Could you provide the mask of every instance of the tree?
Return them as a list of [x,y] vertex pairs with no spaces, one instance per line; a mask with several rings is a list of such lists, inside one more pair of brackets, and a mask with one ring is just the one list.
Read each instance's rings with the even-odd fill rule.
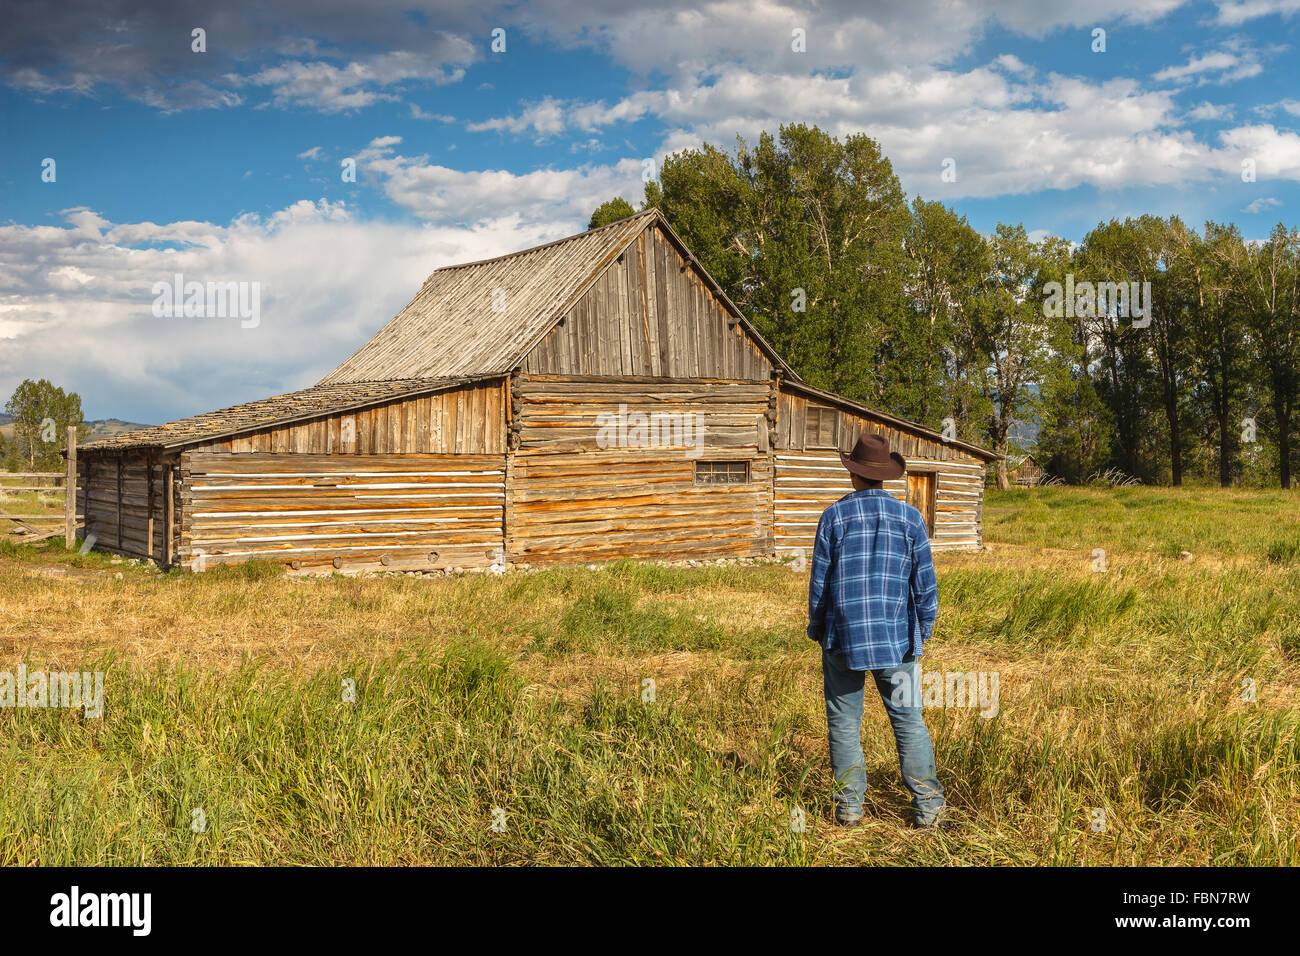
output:
[[635,210],[630,203],[620,196],[602,203],[593,213],[586,228],[590,230],[627,218],[635,214]]
[[905,281],[906,307],[900,312],[899,331],[892,338],[894,349],[888,360],[882,401],[899,415],[932,427],[940,427],[944,417],[952,417],[960,433],[969,430],[973,423],[968,420],[969,396],[961,394],[967,363],[955,348],[956,331],[977,292],[986,269],[988,249],[980,235],[961,217],[940,203],[914,199],[905,235],[906,270]]
[[1256,359],[1260,363],[1268,388],[1276,431],[1279,479],[1282,488],[1291,487],[1291,443],[1292,421],[1300,391],[1300,263],[1300,232],[1288,230],[1279,222],[1265,243],[1230,249],[1234,285],[1244,307]]
[[809,383],[861,400],[876,401],[885,377],[878,359],[890,346],[902,304],[903,236],[909,216],[900,184],[876,142],[863,135],[851,135],[841,141],[813,126],[783,125],[776,136],[764,133],[754,147],[738,139],[734,158],[708,145],[667,158],[658,183],[647,185],[646,206],[657,205],[723,288],[790,363]]
[[[1107,303],[1105,308],[1088,309],[1075,307],[1076,317],[1089,348],[1097,346],[1096,391],[1111,411],[1115,435],[1114,462],[1131,475],[1148,474],[1142,453],[1152,408],[1151,385],[1156,377],[1152,369],[1149,329],[1139,328]],[[1093,285],[1130,283],[1143,274],[1150,274],[1149,250],[1140,230],[1130,219],[1123,223],[1114,220],[1100,224],[1086,236],[1072,263],[1077,289],[1085,281]]]
[[[1039,383],[1040,428],[1037,443],[1037,461],[1046,471],[1067,481],[1078,482],[1103,466],[1109,457],[1113,435],[1113,423],[1108,409],[1098,394],[1090,373],[1093,362],[1087,318],[1076,315],[1073,319],[1063,319],[1062,326],[1052,338],[1052,355],[1043,378]],[[1050,237],[1040,244],[1040,281],[1064,284],[1072,268],[1072,252],[1067,241]]]
[[14,433],[12,444],[17,456],[27,467],[28,471],[52,471],[61,469],[60,451],[64,446],[68,427],[75,425],[78,429],[78,441],[84,440],[89,431],[83,423],[80,395],[66,392],[44,379],[33,381],[29,379],[19,385],[5,406],[5,412],[13,417]]
[[1219,484],[1228,488],[1232,479],[1232,462],[1238,431],[1232,424],[1232,409],[1242,390],[1242,368],[1246,347],[1242,305],[1232,288],[1230,266],[1238,257],[1235,250],[1243,242],[1235,227],[1206,222],[1203,237],[1176,221],[1171,236],[1174,252],[1173,276],[1184,288],[1181,297],[1186,304],[1184,317],[1192,374],[1192,397],[1205,406],[1215,425]]
[[977,372],[980,390],[990,407],[987,436],[998,457],[994,472],[999,490],[1009,488],[1006,463],[1011,427],[1016,420],[1032,413],[1040,403],[1041,393],[1036,387],[1048,375],[1055,355],[1068,343],[1068,325],[1045,314],[1043,288],[1050,274],[1047,255],[1058,247],[1050,241],[1046,252],[1029,241],[1024,227],[999,224],[994,235],[988,238],[989,267],[973,305],[965,333],[971,351],[979,356],[982,366]]

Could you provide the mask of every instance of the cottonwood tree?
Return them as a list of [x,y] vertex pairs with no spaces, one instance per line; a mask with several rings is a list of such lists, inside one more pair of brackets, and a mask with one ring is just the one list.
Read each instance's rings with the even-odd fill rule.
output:
[[1169,234],[1174,252],[1173,279],[1184,287],[1181,296],[1187,307],[1183,315],[1192,372],[1191,395],[1205,406],[1215,424],[1219,484],[1226,488],[1232,481],[1232,460],[1238,444],[1239,431],[1233,411],[1243,388],[1243,366],[1247,347],[1242,304],[1232,287],[1230,266],[1238,257],[1236,251],[1243,243],[1236,227],[1206,222],[1203,237],[1176,220]]
[[1244,308],[1255,356],[1265,374],[1276,430],[1279,478],[1283,489],[1291,486],[1291,443],[1292,421],[1300,391],[1300,300],[1300,233],[1279,223],[1265,242],[1253,246],[1245,244],[1229,249],[1233,284]]
[[[1108,408],[1098,395],[1090,372],[1094,364],[1090,318],[1076,313],[1074,317],[1061,317],[1064,328],[1054,337],[1053,354],[1043,381],[1039,383],[1040,401],[1040,428],[1037,442],[1038,462],[1053,474],[1073,483],[1104,466],[1109,458],[1113,436],[1113,421]],[[1040,244],[1043,282],[1053,281],[1064,285],[1073,263],[1073,250],[1064,239],[1049,239]]]
[[1056,354],[1068,344],[1068,327],[1062,320],[1048,317],[1043,307],[1043,287],[1048,275],[1043,250],[1029,240],[1023,226],[999,224],[987,241],[989,264],[963,330],[968,346],[983,364],[975,380],[991,408],[987,433],[992,449],[999,456],[994,470],[998,489],[1009,489],[1006,462],[1011,427],[1017,419],[1024,420],[1036,410],[1042,396],[1034,389],[1049,373]]
[[[1095,388],[1110,410],[1114,426],[1116,462],[1131,475],[1144,474],[1141,449],[1150,430],[1147,426],[1151,400],[1150,384],[1154,378],[1150,362],[1149,338],[1143,336],[1149,329],[1133,328],[1132,319],[1118,316],[1114,309],[1099,309],[1083,316],[1085,332],[1097,355],[1097,367],[1094,373]],[[1142,257],[1141,240],[1130,226],[1112,219],[1090,231],[1075,254],[1072,267],[1076,282],[1115,283],[1131,281]]]
[[969,388],[970,354],[956,347],[958,329],[979,290],[988,265],[988,249],[982,237],[960,215],[938,203],[915,198],[903,242],[906,255],[905,306],[900,315],[899,330],[888,343],[894,347],[887,363],[887,382],[882,395],[883,402],[902,416],[937,429],[945,417],[952,417],[962,437],[972,438],[974,397]]
[[647,184],[646,205],[657,205],[712,275],[808,382],[860,400],[876,400],[884,377],[879,358],[900,331],[903,243],[908,214],[900,183],[876,142],[865,135],[851,135],[841,141],[812,126],[788,125],[775,136],[765,133],[754,146],[739,138],[734,157],[708,146],[667,157],[657,183]]
[[76,393],[68,393],[44,379],[34,380],[23,381],[15,390],[5,407],[5,412],[13,417],[14,436],[11,444],[16,457],[24,463],[29,471],[52,471],[61,468],[60,451],[65,444],[68,426],[78,426],[78,441],[84,440],[88,430],[83,422],[80,396]]
[[[1143,328],[1134,330],[1142,333],[1151,362],[1160,408],[1163,413],[1172,486],[1181,486],[1183,481],[1183,417],[1191,375],[1192,358],[1188,349],[1185,288],[1171,272],[1179,249],[1173,235],[1186,227],[1176,216],[1166,220],[1152,216],[1143,216],[1136,220],[1126,219],[1121,229],[1128,238],[1123,259],[1115,265],[1127,271],[1129,284],[1138,283],[1140,289],[1150,283],[1151,297],[1144,305]],[[1114,314],[1114,303],[1107,305]]]
[[590,218],[587,229],[594,229],[633,216],[636,211],[629,202],[621,197],[617,197],[603,203],[595,210]]

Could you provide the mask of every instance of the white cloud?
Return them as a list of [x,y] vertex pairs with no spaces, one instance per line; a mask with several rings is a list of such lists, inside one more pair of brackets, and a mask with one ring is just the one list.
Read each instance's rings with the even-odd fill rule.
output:
[[273,106],[297,105],[310,107],[328,113],[360,109],[382,101],[397,101],[398,94],[387,90],[405,81],[416,80],[442,85],[457,82],[465,76],[464,66],[476,59],[476,49],[465,38],[446,36],[439,55],[428,55],[399,50],[349,62],[341,66],[325,61],[286,61],[276,66],[264,68],[250,75],[227,74],[224,79],[233,86],[257,86],[270,88]]
[[427,112],[414,103],[409,104],[411,118],[419,120],[429,120],[449,124],[455,122],[455,118],[450,115]]
[[1272,197],[1262,197],[1253,201],[1245,206],[1243,211],[1253,214],[1257,214],[1268,208],[1280,206],[1282,205],[1281,201]]
[[[752,71],[734,65],[680,81],[675,89],[660,93],[656,102],[643,93],[637,105],[652,103],[659,118],[670,125],[655,156],[709,142],[729,147],[738,133],[751,141],[794,116],[839,136],[865,132],[880,142],[907,190],[942,199],[1015,194],[1089,184],[1103,188],[1184,183],[1222,174],[1227,163],[1181,126],[1185,120],[1172,92],[1144,90],[1136,80],[1120,78],[1100,82],[1054,74],[1040,78],[1023,71],[1009,71],[1001,58],[993,64],[963,72],[939,70],[896,70],[855,77],[780,75]],[[949,156],[957,160],[958,182],[946,183],[940,180],[941,163]]]
[[[650,113],[667,126],[654,157],[708,142],[728,147],[738,134],[751,141],[795,117],[840,136],[863,132],[878,140],[908,191],[943,199],[1020,194],[1090,185],[1107,190],[1138,186],[1179,186],[1239,175],[1244,126],[1217,144],[1200,141],[1184,124],[1199,120],[1231,121],[1232,107],[1203,103],[1188,110],[1175,102],[1176,91],[1145,89],[1137,79],[1117,78],[1100,81],[1057,74],[1041,75],[1002,55],[986,66],[968,70],[898,69],[846,76],[771,73],[731,64],[677,77],[673,88],[639,92],[612,104],[545,98],[513,116],[471,125],[472,131],[490,129],[542,139]],[[453,191],[454,173],[391,160],[382,168],[391,198],[425,216],[441,214],[443,206],[429,204],[428,193]],[[1269,148],[1259,170],[1286,153],[1285,135],[1272,130],[1251,140]],[[951,184],[940,179],[941,163],[950,156],[957,161],[958,180]],[[1278,159],[1275,175],[1290,176],[1288,162]],[[629,199],[641,195],[634,182],[621,193]],[[1233,68],[1226,58],[1206,70]],[[532,187],[536,183],[515,178],[511,185]],[[558,182],[575,173],[550,173]],[[585,168],[581,178],[592,179],[592,168]],[[489,174],[473,173],[476,183]]]
[[1240,171],[1240,159],[1253,158],[1256,163],[1257,178],[1261,181],[1272,179],[1300,180],[1300,136],[1292,132],[1279,130],[1268,123],[1239,127],[1221,132],[1219,137],[1224,147],[1223,156],[1225,168]]
[[1155,81],[1180,83],[1194,78],[1199,86],[1211,83],[1223,85],[1259,75],[1263,70],[1258,52],[1243,43],[1228,43],[1238,49],[1222,49],[1198,56],[1194,55],[1183,65],[1166,67],[1153,75]]
[[320,158],[322,151],[322,146],[315,146],[296,155],[298,159],[305,159],[316,160]]
[[[1183,0],[969,0],[825,0],[815,3],[774,0],[666,0],[653,4],[600,3],[575,5],[567,0],[535,0],[517,11],[530,33],[570,48],[591,47],[607,52],[618,62],[643,75],[658,71],[674,76],[728,63],[778,73],[801,72],[840,67],[888,71],[902,66],[946,62],[974,48],[989,29],[1000,24],[1015,33],[1040,38],[1064,29],[1155,22],[1183,4]],[[806,53],[791,50],[791,30],[805,29]]]
[[1293,15],[1300,10],[1300,0],[1227,0],[1217,3],[1217,22],[1223,25],[1236,26],[1257,18],[1274,14]]
[[519,228],[564,222],[580,228],[599,204],[618,194],[634,200],[642,194],[642,160],[628,157],[611,165],[586,165],[573,169],[542,169],[519,174],[504,169],[463,171],[429,163],[427,155],[410,157],[397,154],[393,148],[402,142],[399,136],[379,137],[357,154],[358,166],[366,181],[381,188],[392,202],[424,220],[465,223],[484,221],[515,222]]
[[[64,0],[57,23],[40,4],[7,4],[0,39],[0,80],[34,93],[97,96],[107,87],[163,111],[238,106],[246,92],[269,88],[275,105],[304,105],[328,111],[354,109],[401,95],[407,82],[439,83],[457,80],[463,68],[483,55],[488,13],[505,16],[504,5],[491,10],[457,0],[430,0],[414,5],[384,0],[359,5],[350,0],[283,0],[272,12],[262,0],[232,0],[217,9],[199,0],[141,4],[138,0]],[[197,24],[207,29],[207,50],[199,55],[191,50],[190,33]]]
[[518,135],[532,134],[538,142],[571,130],[594,132],[606,126],[622,122],[635,122],[653,112],[662,114],[672,95],[665,91],[646,91],[632,94],[609,106],[604,101],[586,102],[570,99],[559,99],[548,96],[537,102],[528,104],[518,115],[494,118],[468,124],[466,128],[471,132],[497,131]]
[[1209,121],[1230,120],[1233,115],[1232,106],[1203,102],[1187,112],[1185,118],[1192,121]]
[[[399,224],[357,220],[344,204],[301,200],[267,217],[245,215],[224,226],[205,222],[112,222],[90,209],[67,210],[58,226],[0,226],[0,394],[8,395],[24,377],[44,377],[82,394],[88,417],[114,416],[154,423],[308,386],[352,352],[408,302],[434,267],[499,255],[565,235],[573,229],[572,220],[522,222],[518,217],[486,218],[466,227],[449,224]],[[159,319],[152,316],[153,285],[178,273],[197,281],[258,281],[262,320],[257,328],[241,329],[238,319]]]

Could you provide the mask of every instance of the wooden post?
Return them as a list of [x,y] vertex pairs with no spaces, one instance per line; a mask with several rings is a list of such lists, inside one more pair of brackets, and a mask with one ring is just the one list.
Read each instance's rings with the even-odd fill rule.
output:
[[146,537],[147,541],[146,550],[149,558],[154,560],[155,514],[154,469],[154,453],[151,451],[146,454],[147,499],[147,530]]
[[123,550],[123,476],[122,457],[120,453],[116,456],[116,507],[117,529],[115,546],[119,551]]
[[168,464],[165,469],[165,506],[166,510],[165,525],[165,538],[164,553],[166,567],[171,568],[173,561],[174,507],[174,467]]
[[67,426],[67,455],[65,489],[65,544],[68,549],[75,547],[76,537],[77,481],[76,441],[77,430],[76,426]]

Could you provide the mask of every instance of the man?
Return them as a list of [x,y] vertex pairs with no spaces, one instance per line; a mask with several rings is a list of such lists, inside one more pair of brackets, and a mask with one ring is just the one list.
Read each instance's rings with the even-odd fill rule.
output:
[[937,613],[937,586],[926,525],[920,512],[883,489],[884,481],[901,478],[907,466],[878,433],[861,435],[851,455],[840,455],[856,490],[827,508],[819,521],[811,565],[808,636],[821,644],[831,766],[836,780],[835,818],[846,827],[861,821],[866,780],[861,738],[865,680],[870,673],[892,724],[903,780],[911,794],[914,827],[936,827],[945,799],[937,777],[931,740],[923,721],[917,671],[925,640],[929,639]]

